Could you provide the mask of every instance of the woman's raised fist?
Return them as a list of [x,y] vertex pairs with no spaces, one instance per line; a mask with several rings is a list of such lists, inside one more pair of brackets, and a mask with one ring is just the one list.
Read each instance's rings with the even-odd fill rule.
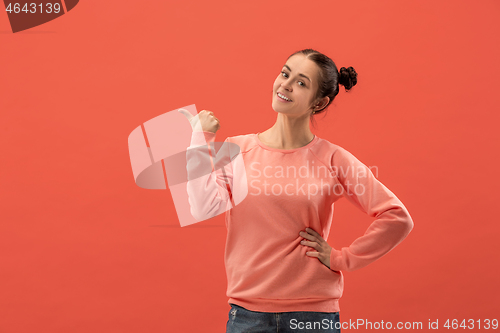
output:
[[189,121],[192,127],[193,131],[203,131],[215,133],[220,129],[220,124],[218,119],[214,116],[213,112],[207,110],[203,110],[199,112],[195,117],[189,111],[182,109],[177,110],[186,117]]

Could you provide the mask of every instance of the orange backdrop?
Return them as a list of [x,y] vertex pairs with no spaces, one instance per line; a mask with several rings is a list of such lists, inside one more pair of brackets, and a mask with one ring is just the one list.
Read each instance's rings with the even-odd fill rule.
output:
[[[409,237],[383,258],[361,270],[345,273],[345,290],[340,302],[340,321],[423,322],[438,321],[441,329],[447,319],[498,320],[499,301],[498,190],[499,51],[498,40],[500,5],[498,1],[290,1],[81,1],[71,12],[45,24],[13,34],[3,6],[0,15],[1,196],[0,201],[0,332],[224,332],[229,313],[223,257],[226,233],[224,215],[181,229],[168,190],[144,190],[134,183],[126,139],[133,129],[160,114],[191,104],[214,112],[221,124],[217,142],[234,135],[261,132],[272,126],[277,116],[271,107],[272,85],[287,57],[298,49],[313,48],[330,56],[339,67],[353,66],[358,73],[358,83],[348,94],[342,89],[325,116],[318,115],[313,133],[347,149],[368,166],[378,166],[378,178],[402,200],[416,224]],[[329,243],[336,248],[346,246],[363,234],[372,220],[344,199],[337,203]]]

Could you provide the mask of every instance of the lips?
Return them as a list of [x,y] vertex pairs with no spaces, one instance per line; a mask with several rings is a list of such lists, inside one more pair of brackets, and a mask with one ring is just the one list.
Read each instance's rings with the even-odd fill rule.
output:
[[[284,101],[290,102],[292,101],[289,97],[284,94],[280,92],[277,92],[277,97]],[[282,99],[278,94],[280,94],[284,96],[290,100],[288,100]]]

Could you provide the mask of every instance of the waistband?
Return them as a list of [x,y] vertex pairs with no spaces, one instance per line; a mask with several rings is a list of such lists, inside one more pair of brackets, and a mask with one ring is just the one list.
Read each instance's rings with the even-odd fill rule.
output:
[[228,303],[236,304],[250,311],[265,312],[290,312],[301,311],[324,312],[340,312],[339,299],[321,299],[317,298],[297,299],[275,299],[253,298],[249,299],[233,298],[229,298]]

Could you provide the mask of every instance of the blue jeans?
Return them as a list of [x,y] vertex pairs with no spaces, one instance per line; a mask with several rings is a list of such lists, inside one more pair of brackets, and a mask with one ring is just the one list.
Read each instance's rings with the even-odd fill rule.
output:
[[286,312],[273,313],[267,312],[257,312],[249,310],[235,304],[230,303],[231,309],[229,312],[229,318],[226,328],[226,333],[269,333],[273,332],[286,333],[325,333],[327,332],[340,333],[340,325],[339,312],[310,312],[306,311]]

